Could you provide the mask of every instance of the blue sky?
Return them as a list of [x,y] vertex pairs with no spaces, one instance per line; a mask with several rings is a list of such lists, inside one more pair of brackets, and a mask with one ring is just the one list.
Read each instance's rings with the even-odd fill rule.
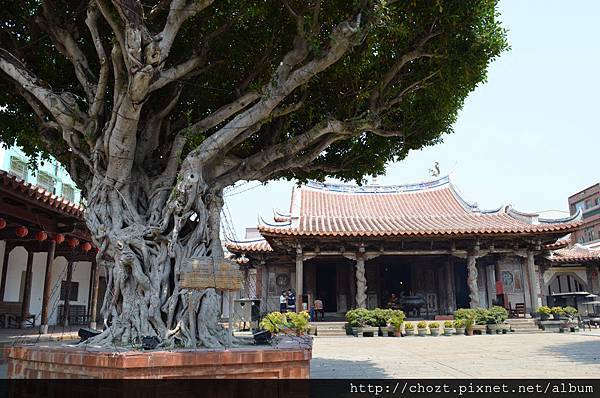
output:
[[[503,204],[513,204],[518,210],[535,212],[551,210],[567,211],[567,197],[574,193],[600,181],[599,169],[600,161],[600,129],[598,121],[600,114],[600,48],[597,24],[600,17],[600,1],[530,0],[505,0],[500,2],[501,20],[508,33],[511,50],[505,53],[490,66],[487,83],[480,85],[468,98],[455,126],[455,133],[446,136],[441,144],[410,153],[404,161],[389,165],[386,175],[379,178],[379,184],[399,184],[430,179],[429,170],[438,161],[443,175],[453,171],[453,181],[466,200],[478,203],[481,208],[495,208]],[[273,208],[287,210],[293,183],[278,181],[262,186],[256,182],[249,182],[231,190],[226,199],[226,216],[234,231],[227,233],[243,239],[245,227],[256,226],[258,213],[270,218]]]

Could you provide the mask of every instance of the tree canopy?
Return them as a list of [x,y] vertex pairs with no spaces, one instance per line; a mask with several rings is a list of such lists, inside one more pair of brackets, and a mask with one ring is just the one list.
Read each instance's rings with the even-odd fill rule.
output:
[[155,0],[23,1],[4,4],[0,42],[0,137],[5,143],[22,145],[30,155],[40,152],[58,157],[87,196],[85,217],[101,263],[107,268],[107,290],[101,310],[107,329],[92,339],[96,344],[139,343],[143,335],[157,337],[162,346],[217,347],[227,343],[226,333],[219,324],[220,300],[214,289],[189,290],[182,281],[182,269],[190,258],[211,263],[225,260],[219,233],[224,188],[240,180],[267,180],[277,178],[322,179],[326,176],[360,180],[365,174],[379,175],[388,161],[402,159],[410,150],[437,143],[451,128],[466,97],[486,77],[487,65],[507,47],[505,33],[497,21],[496,0]]
[[[28,154],[52,154],[67,166],[84,190],[94,168],[106,168],[108,154],[101,154],[104,165],[92,165],[95,144],[105,133],[118,104],[116,85],[133,84],[133,74],[146,65],[153,65],[148,75],[150,89],[142,95],[141,121],[135,130],[139,146],[149,140],[143,161],[153,160],[148,174],[157,175],[166,167],[174,142],[180,160],[193,151],[208,151],[207,141],[237,129],[235,138],[223,140],[212,174],[229,184],[239,179],[306,178],[322,179],[327,175],[344,179],[359,179],[366,174],[381,174],[387,161],[403,159],[410,150],[437,143],[444,133],[449,133],[466,96],[486,78],[487,65],[507,47],[505,33],[498,21],[497,0],[413,1],[357,0],[217,1],[203,0],[143,1],[39,1],[5,2],[0,42],[0,58],[4,63],[0,89],[0,139],[7,144],[20,144]],[[271,98],[278,97],[272,109],[255,116],[247,126],[233,125],[232,120]],[[6,71],[11,65],[29,75],[30,83]],[[167,54],[156,55],[167,41],[171,46]],[[44,89],[41,93],[32,93],[32,83]],[[125,57],[119,45],[127,48]],[[137,39],[139,47],[130,44]]]

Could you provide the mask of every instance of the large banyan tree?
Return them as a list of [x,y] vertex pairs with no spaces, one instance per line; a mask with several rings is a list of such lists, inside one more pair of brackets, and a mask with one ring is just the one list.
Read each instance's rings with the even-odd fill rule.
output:
[[[136,344],[142,336],[156,336],[163,347],[191,346],[195,340],[205,347],[218,347],[227,341],[218,324],[219,299],[213,288],[195,293],[191,301],[180,284],[181,261],[193,257],[221,258],[223,254],[219,231],[224,188],[243,180],[340,178],[359,180],[365,175],[381,175],[387,162],[401,159],[411,150],[436,143],[450,131],[465,98],[485,77],[488,64],[506,48],[505,32],[498,23],[497,0],[57,0],[51,1],[26,0],[3,3],[0,38],[0,98],[1,138],[4,143],[21,145],[27,153],[52,155],[65,165],[87,198],[85,218],[108,274],[108,290],[101,310],[108,328],[92,342],[100,345]],[[190,320],[197,321],[196,337],[190,334]]]

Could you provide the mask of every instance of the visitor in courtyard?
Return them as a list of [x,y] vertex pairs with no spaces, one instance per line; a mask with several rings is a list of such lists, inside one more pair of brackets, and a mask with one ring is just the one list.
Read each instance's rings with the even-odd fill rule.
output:
[[316,321],[318,321],[319,316],[318,318],[319,312],[321,315],[321,319],[323,322],[324,318],[324,309],[322,300],[318,299],[317,298],[314,302],[315,318]]
[[290,312],[295,312],[296,308],[296,297],[294,292],[292,291],[294,290],[289,289],[287,293],[287,311]]
[[280,307],[280,312],[282,312],[282,313],[287,311],[287,293],[286,291],[282,291],[279,299]]

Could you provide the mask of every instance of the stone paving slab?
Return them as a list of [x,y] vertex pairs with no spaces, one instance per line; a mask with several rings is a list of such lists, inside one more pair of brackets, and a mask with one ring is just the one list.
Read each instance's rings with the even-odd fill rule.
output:
[[381,337],[338,337],[318,338],[314,340],[311,378],[600,378],[600,333],[594,331],[583,334],[579,333],[562,334],[556,333],[437,337],[407,337],[403,338]]

